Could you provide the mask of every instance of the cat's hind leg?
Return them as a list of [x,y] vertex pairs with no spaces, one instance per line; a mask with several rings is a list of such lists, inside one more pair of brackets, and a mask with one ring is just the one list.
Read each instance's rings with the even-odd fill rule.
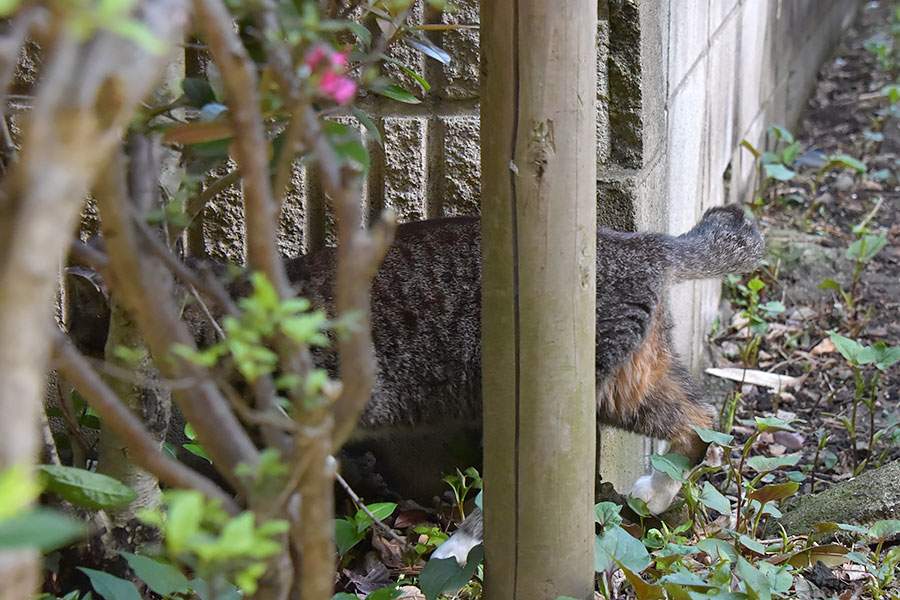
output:
[[[707,403],[685,369],[674,362],[665,375],[658,379],[640,403],[632,421],[619,424],[626,428],[650,437],[668,441],[668,451],[686,456],[692,466],[703,460],[707,446],[692,427],[707,429],[713,426],[715,412],[712,406]],[[653,514],[658,514],[669,508],[682,485],[664,473],[654,469],[652,473],[637,480],[630,491],[632,496],[642,499]]]

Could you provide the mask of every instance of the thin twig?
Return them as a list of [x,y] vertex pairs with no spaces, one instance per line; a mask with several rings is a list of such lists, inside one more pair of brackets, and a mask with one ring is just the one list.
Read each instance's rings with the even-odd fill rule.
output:
[[137,231],[145,243],[149,245],[154,254],[165,264],[182,283],[201,292],[206,296],[211,299],[228,315],[235,315],[239,314],[238,308],[223,286],[213,279],[200,277],[175,257],[141,219],[134,217],[133,222]]
[[[234,168],[223,176],[207,184],[206,188],[189,201],[185,209],[185,214],[188,224],[192,223],[202,212],[210,201],[217,195],[223,192],[241,179],[241,172],[239,168]],[[179,237],[188,226],[181,226],[173,225],[170,230],[173,240]]]
[[408,541],[395,533],[389,526],[384,523],[369,510],[362,500],[354,491],[338,472],[335,477],[339,483],[357,507],[364,511],[373,521],[376,524],[386,532],[391,539],[408,547]]
[[276,290],[280,298],[289,298],[292,293],[277,246],[277,207],[274,201],[269,176],[268,151],[269,147],[261,116],[255,68],[233,26],[232,17],[222,0],[194,0],[196,22],[202,29],[212,55],[219,69],[226,92],[229,116],[239,143],[235,144],[235,158],[243,173],[243,192],[248,264],[254,269],[264,273]]

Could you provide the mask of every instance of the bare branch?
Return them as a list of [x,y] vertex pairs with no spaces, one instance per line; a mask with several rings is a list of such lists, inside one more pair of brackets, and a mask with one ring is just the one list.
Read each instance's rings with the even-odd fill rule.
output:
[[[79,240],[73,240],[70,247],[70,254],[81,264],[83,264],[95,270],[102,276],[109,274],[109,258],[102,252]],[[110,285],[113,283],[104,278],[104,283]]]
[[255,69],[234,29],[230,13],[221,0],[194,0],[198,24],[202,29],[214,60],[219,68],[226,91],[230,117],[239,143],[235,144],[237,161],[243,174],[243,190],[248,262],[253,269],[263,272],[274,286],[281,298],[291,297],[292,293],[276,243],[278,210],[271,189],[268,164],[269,146],[261,118]]
[[222,285],[212,278],[199,276],[174,256],[160,239],[139,218],[135,218],[133,222],[136,230],[144,243],[150,247],[156,257],[162,261],[184,285],[194,288],[213,300],[219,308],[229,315],[236,315],[240,312],[231,297]]
[[54,356],[55,366],[64,377],[73,384],[98,414],[105,425],[112,427],[121,438],[127,441],[130,456],[137,464],[155,475],[162,481],[174,487],[198,490],[208,497],[221,500],[225,508],[234,515],[240,510],[229,495],[210,480],[170,457],[158,448],[158,443],[149,433],[137,417],[123,405],[115,394],[92,368],[89,363],[61,333],[57,333],[54,345]]
[[[185,213],[188,223],[192,223],[200,214],[205,208],[208,203],[218,194],[223,192],[241,179],[241,169],[235,168],[223,176],[209,183],[205,189],[189,201],[185,209]],[[174,239],[180,237],[186,227],[172,226],[170,230],[171,237]]]
[[178,318],[179,312],[172,299],[158,283],[144,264],[145,256],[140,249],[125,200],[128,196],[124,180],[124,158],[118,153],[108,166],[96,189],[104,237],[108,247],[111,264],[118,282],[119,299],[137,321],[143,336],[163,375],[170,379],[194,378],[199,383],[191,390],[174,390],[173,395],[184,416],[194,427],[200,441],[223,475],[235,489],[243,490],[243,484],[234,473],[234,468],[241,463],[255,465],[259,459],[258,451],[237,420],[206,371],[185,361],[168,360],[172,346],[177,343],[193,348],[195,344],[184,323]]
[[410,546],[407,540],[399,536],[387,525],[374,515],[339,473],[337,473],[336,478],[338,482],[358,508],[362,509],[364,513],[370,517],[391,539],[401,544],[405,547]]

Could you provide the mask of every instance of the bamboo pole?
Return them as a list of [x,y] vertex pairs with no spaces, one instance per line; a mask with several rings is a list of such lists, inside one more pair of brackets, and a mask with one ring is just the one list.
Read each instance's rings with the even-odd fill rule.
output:
[[596,4],[585,0],[482,0],[481,7],[482,88],[481,123],[483,195],[483,300],[486,599],[553,599],[562,596],[593,598],[593,492],[596,433],[594,355],[595,339],[596,165],[595,160]]

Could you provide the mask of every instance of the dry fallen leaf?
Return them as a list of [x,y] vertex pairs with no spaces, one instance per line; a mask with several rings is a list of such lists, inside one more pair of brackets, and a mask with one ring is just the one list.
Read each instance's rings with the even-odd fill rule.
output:
[[810,354],[817,356],[819,355],[836,352],[836,348],[830,338],[825,338],[810,350]]

